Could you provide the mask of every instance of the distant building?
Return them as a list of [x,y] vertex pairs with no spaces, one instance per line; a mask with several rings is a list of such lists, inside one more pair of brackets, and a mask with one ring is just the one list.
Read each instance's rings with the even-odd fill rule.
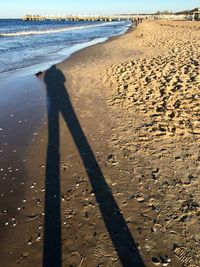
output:
[[193,16],[193,20],[200,20],[200,8],[198,8],[194,11]]

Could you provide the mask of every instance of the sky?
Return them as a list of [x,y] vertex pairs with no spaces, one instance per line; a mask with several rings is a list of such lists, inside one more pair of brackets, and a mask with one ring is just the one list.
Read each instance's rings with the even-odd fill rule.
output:
[[173,11],[179,11],[188,9],[192,9],[196,7],[200,7],[200,0],[121,0],[103,0],[99,1],[93,0],[0,0],[0,18],[19,18],[27,14],[53,15],[72,14],[105,14],[128,13],[149,13],[166,10]]

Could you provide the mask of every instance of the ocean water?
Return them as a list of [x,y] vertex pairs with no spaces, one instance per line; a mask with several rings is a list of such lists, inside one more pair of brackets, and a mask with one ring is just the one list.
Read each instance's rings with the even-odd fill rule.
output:
[[29,21],[15,20],[11,19],[7,20],[1,19],[0,22],[0,77],[8,72],[13,72],[28,69],[34,73],[41,70],[44,70],[54,64],[62,61],[73,53],[85,47],[104,41],[110,37],[122,34],[131,26],[131,21],[111,22],[79,22],[57,21]]

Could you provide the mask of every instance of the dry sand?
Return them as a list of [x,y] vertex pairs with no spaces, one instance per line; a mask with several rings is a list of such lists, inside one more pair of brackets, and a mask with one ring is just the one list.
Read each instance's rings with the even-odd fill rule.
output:
[[[4,266],[42,266],[43,249],[45,249],[43,266],[82,266],[86,267],[101,266],[171,266],[175,267],[188,266],[200,266],[200,198],[198,193],[200,188],[199,178],[200,146],[200,122],[199,118],[200,108],[199,92],[200,86],[200,24],[196,22],[147,21],[125,35],[86,49],[75,54],[68,60],[58,65],[44,74],[44,81],[47,85],[47,96],[49,101],[53,103],[48,113],[49,127],[44,126],[36,137],[36,142],[27,154],[27,171],[30,177],[25,196],[26,201],[16,217],[17,225],[8,229],[6,238],[1,243],[1,258]],[[58,244],[62,239],[62,251]],[[51,217],[56,218],[51,224]]]

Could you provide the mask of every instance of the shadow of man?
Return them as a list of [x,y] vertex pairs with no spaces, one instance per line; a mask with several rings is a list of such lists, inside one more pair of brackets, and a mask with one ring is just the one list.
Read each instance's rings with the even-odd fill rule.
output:
[[53,66],[45,73],[44,79],[47,89],[48,123],[48,143],[47,154],[45,187],[45,209],[44,232],[44,241],[43,266],[48,267],[60,267],[62,264],[61,229],[60,194],[60,156],[59,147],[60,143],[59,136],[59,113],[61,113],[68,128],[75,144],[78,150],[89,179],[99,207],[104,222],[122,266],[127,267],[145,267],[135,242],[119,208],[112,194],[111,190],[107,184],[93,152],[82,129],[72,105],[68,94],[64,84],[65,78],[60,70]]
[[54,66],[45,73],[44,80],[47,86],[47,104],[48,126],[48,142],[46,160],[45,190],[45,204],[44,211],[45,215],[44,222],[44,238],[43,261],[43,267],[62,267],[62,256],[61,233],[61,210],[60,199],[61,195],[60,190],[60,144],[59,125],[60,99],[60,92],[65,91],[64,85],[65,79],[63,74]]

